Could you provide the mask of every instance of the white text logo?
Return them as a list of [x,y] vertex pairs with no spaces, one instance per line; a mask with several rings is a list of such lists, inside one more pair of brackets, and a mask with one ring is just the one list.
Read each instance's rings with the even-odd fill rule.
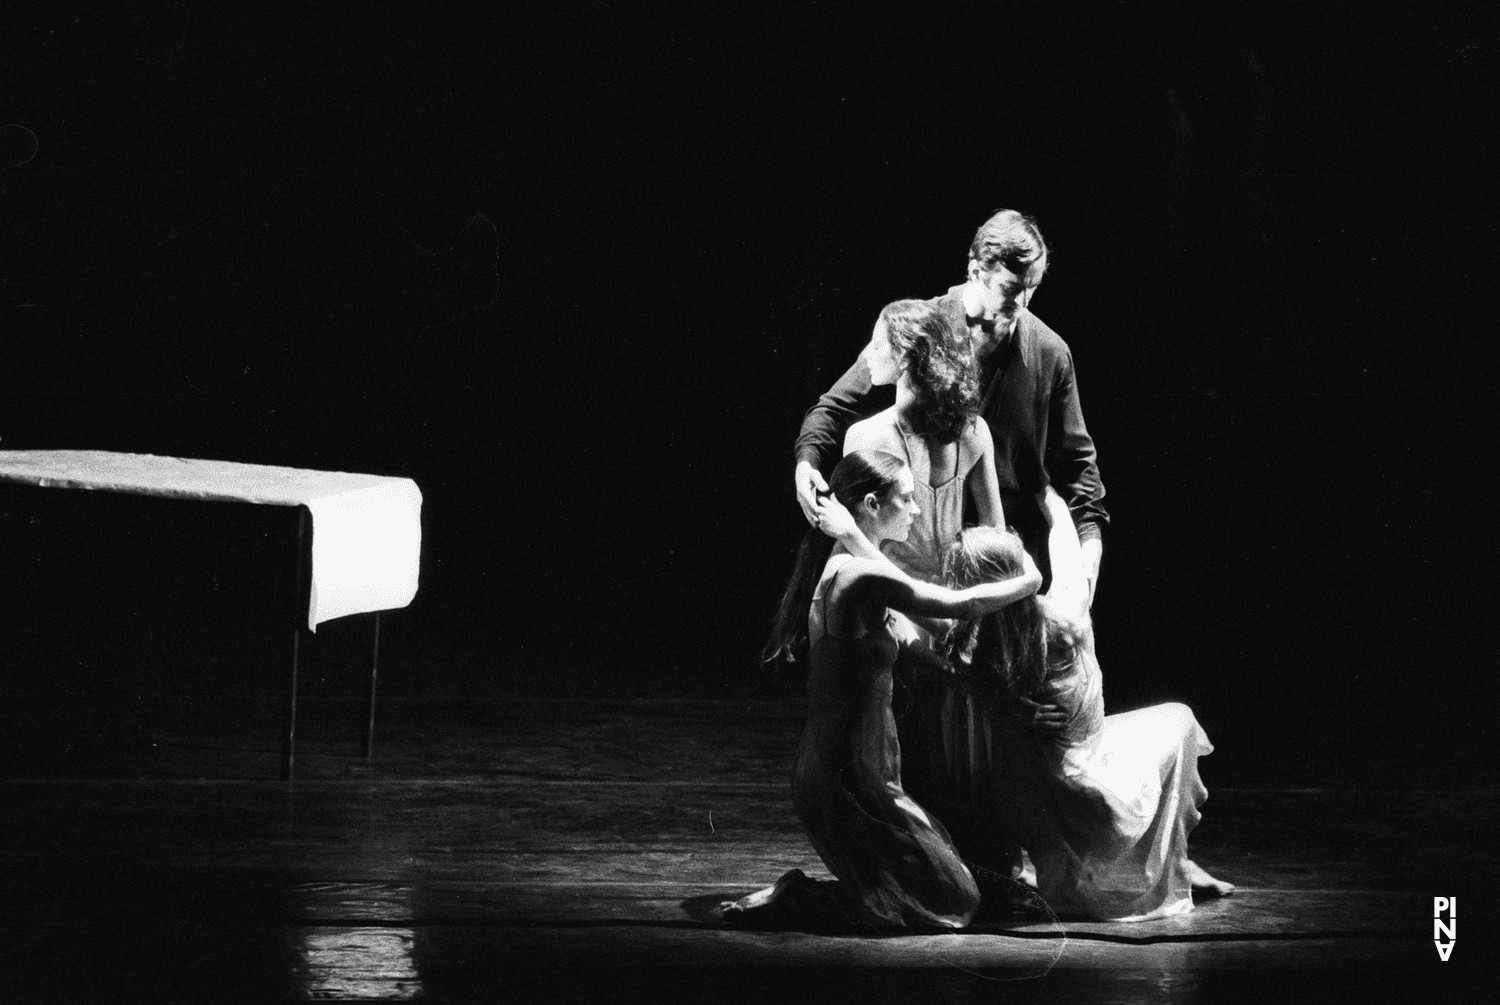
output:
[[[1434,942],[1441,960],[1448,961],[1456,942],[1456,897],[1434,897]],[[1447,919],[1443,920],[1446,912]]]

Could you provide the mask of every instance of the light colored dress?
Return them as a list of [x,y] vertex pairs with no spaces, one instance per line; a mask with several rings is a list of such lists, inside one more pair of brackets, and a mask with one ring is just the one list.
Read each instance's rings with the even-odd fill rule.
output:
[[1187,851],[1188,834],[1200,820],[1199,808],[1208,795],[1197,772],[1197,757],[1212,752],[1212,746],[1187,705],[1168,703],[1114,715],[1104,716],[1102,673],[1090,645],[1078,649],[1072,665],[1051,681],[1037,700],[1057,704],[1072,714],[1061,745],[1017,731],[1008,732],[1007,766],[996,795],[1009,832],[1019,837],[1036,865],[1038,892],[1057,913],[1120,921],[1141,921],[1190,911],[1193,906]]
[[899,567],[914,577],[930,582],[940,582],[943,551],[958,538],[963,528],[963,520],[966,479],[981,458],[967,435],[957,441],[957,456],[953,476],[938,486],[930,485],[931,466],[928,448],[923,438],[913,433],[892,413],[883,413],[870,421],[882,421],[899,437],[914,483],[914,500],[920,510],[904,542],[887,541],[881,550]]
[[887,623],[860,638],[839,638],[826,633],[826,605],[839,573],[853,556],[840,554],[831,558],[815,591],[809,616],[810,643],[807,722],[795,761],[792,786],[794,806],[816,851],[839,882],[836,897],[850,921],[881,926],[958,928],[968,923],[979,906],[979,893],[971,874],[958,856],[945,829],[902,789],[901,754],[891,709],[892,669],[898,646]]

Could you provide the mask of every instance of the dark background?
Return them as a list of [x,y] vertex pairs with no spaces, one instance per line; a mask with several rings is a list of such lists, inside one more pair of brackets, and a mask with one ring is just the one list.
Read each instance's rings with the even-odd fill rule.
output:
[[[491,15],[444,13],[435,5],[128,4],[111,13],[54,3],[21,5],[0,44],[1,449],[88,447],[410,476],[425,493],[422,589],[410,610],[387,617],[387,694],[741,696],[775,694],[755,657],[803,523],[791,497],[791,445],[803,411],[853,358],[884,302],[936,295],[960,280],[972,231],[997,206],[1034,213],[1054,252],[1035,312],[1071,344],[1112,513],[1096,616],[1112,711],[1170,697],[1190,701],[1219,746],[1212,778],[1455,782],[1489,779],[1492,663],[1478,650],[1492,568],[1489,278],[1495,273],[1493,45],[1480,4],[1425,4],[1353,13],[1338,5],[966,4],[946,16],[899,17],[822,5],[679,8],[602,1],[498,5]],[[174,592],[208,630],[234,634],[244,599],[163,532],[149,545],[168,556],[126,572],[136,597]],[[166,518],[213,542],[224,521],[189,507]],[[32,637],[11,667],[34,666],[52,650]],[[149,640],[115,617],[110,643]],[[82,612],[103,621],[109,587]],[[65,589],[96,581],[90,561]]]

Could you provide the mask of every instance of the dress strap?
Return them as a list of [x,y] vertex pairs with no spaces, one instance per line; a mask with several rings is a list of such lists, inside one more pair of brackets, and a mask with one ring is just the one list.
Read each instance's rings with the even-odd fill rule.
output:
[[913,466],[913,461],[912,454],[904,425],[899,418],[895,418],[893,425],[901,441],[903,451],[906,460],[909,466]]
[[[817,607],[809,612],[809,645],[815,645],[822,636],[826,635],[829,621],[828,608],[828,600],[837,578],[838,573],[846,562],[839,562],[839,566],[830,574],[827,569],[839,558],[845,558],[849,556],[832,556],[825,565],[816,589],[814,600]],[[813,613],[817,613],[820,617],[812,618]]]
[[[914,480],[918,485],[929,485],[931,476],[930,458],[923,443],[921,451],[913,452],[908,438],[916,434],[909,433],[901,419],[895,418],[894,426],[901,440],[907,463],[912,472]],[[918,453],[928,461],[925,471],[918,472],[916,458]]]
[[836,559],[844,559],[838,563],[838,567],[823,580],[820,599],[822,606],[822,635],[830,635],[829,627],[831,623],[828,608],[829,600],[836,587],[838,577],[843,568],[857,556],[850,554],[844,554],[830,558],[829,565]]
[[838,573],[842,567],[842,562],[840,568],[835,570],[825,581],[821,597],[822,607],[822,624],[823,634],[827,634],[829,622],[828,602],[836,582]]

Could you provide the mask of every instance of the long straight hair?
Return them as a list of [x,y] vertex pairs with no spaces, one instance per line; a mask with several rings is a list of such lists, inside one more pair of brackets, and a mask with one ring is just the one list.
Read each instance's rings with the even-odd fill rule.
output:
[[[815,528],[810,528],[799,545],[793,572],[784,590],[774,618],[770,635],[762,650],[762,663],[780,658],[791,664],[805,660],[808,654],[808,616],[814,591],[833,549],[834,540]],[[869,493],[882,500],[896,484],[901,471],[907,466],[903,459],[884,451],[858,450],[846,455],[835,467],[829,479],[831,494],[853,514]]]
[[[1070,666],[1076,654],[1073,628],[1048,618],[1034,597],[1028,597],[989,614],[956,624],[942,644],[956,670],[974,684],[982,695],[992,698],[1009,689],[1032,699],[1041,692],[1048,679]],[[967,527],[944,555],[944,580],[959,589],[1013,577],[1024,571],[1023,546],[1017,534],[988,527]]]

